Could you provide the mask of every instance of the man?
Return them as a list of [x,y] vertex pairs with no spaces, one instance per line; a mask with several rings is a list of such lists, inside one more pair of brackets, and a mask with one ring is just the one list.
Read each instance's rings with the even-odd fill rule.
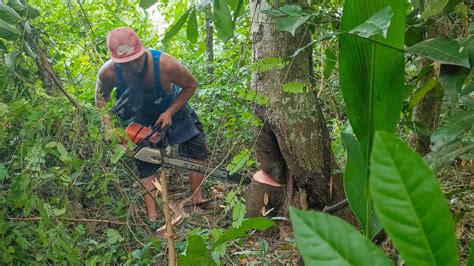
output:
[[[202,127],[196,114],[188,104],[197,87],[197,82],[190,72],[172,56],[156,50],[149,50],[145,49],[136,33],[130,28],[121,27],[111,31],[107,36],[107,45],[111,59],[104,64],[99,71],[96,86],[95,100],[97,108],[102,108],[110,98],[111,91],[116,88],[116,103],[113,109],[122,120],[128,120],[151,128],[155,124],[161,124],[161,128],[168,128],[167,132],[168,142],[172,145],[178,144],[180,156],[203,162],[207,159],[207,153],[205,137]],[[142,185],[149,191],[154,191],[155,187],[151,182],[156,179],[154,175],[160,166],[135,159]],[[204,203],[200,186],[204,175],[190,172],[189,181],[193,195],[192,200],[194,204]],[[154,193],[147,193],[144,197],[145,208],[150,221],[156,221],[158,216],[154,197]],[[110,127],[111,119],[108,115],[102,118],[103,125]]]

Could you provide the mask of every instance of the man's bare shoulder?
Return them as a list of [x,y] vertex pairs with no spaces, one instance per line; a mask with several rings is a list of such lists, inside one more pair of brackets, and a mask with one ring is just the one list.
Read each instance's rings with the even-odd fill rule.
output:
[[180,65],[180,64],[177,59],[170,55],[166,53],[162,52],[161,58],[160,61],[160,68],[166,73],[175,70],[176,67]]
[[98,76],[101,82],[114,83],[115,83],[116,79],[115,75],[114,64],[112,61],[113,60],[109,60],[99,69]]

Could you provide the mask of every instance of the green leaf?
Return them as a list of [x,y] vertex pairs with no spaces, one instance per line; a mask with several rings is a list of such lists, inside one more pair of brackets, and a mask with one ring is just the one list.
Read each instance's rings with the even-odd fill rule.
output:
[[69,154],[65,148],[62,143],[58,142],[56,145],[57,151],[58,151],[60,155],[59,158],[63,163],[67,163],[71,162],[72,159]]
[[415,92],[413,96],[411,97],[409,107],[411,109],[415,107],[424,97],[426,94],[432,90],[439,84],[435,77],[431,77],[424,85],[417,90]]
[[297,94],[306,92],[308,89],[310,85],[309,84],[295,81],[293,81],[291,82],[285,83],[283,86],[283,91],[287,93]]
[[365,175],[366,171],[365,167],[367,166],[366,158],[361,155],[359,144],[357,140],[350,129],[349,127],[340,134],[347,151],[347,160],[343,178],[344,178],[344,188],[347,198],[350,198],[349,204],[352,210],[356,213],[361,225],[362,230],[370,236],[373,236],[382,229],[376,218],[375,211],[373,210],[372,203],[367,191],[362,188],[368,188],[368,176]]
[[422,158],[414,151],[392,134],[380,131],[375,134],[373,150],[371,157],[371,166],[370,189],[377,215],[385,230],[405,261],[407,265],[458,265],[458,253],[454,228],[454,223],[445,198],[433,173],[423,162]]
[[144,9],[147,9],[154,5],[154,4],[158,2],[157,0],[140,0],[139,6]]
[[9,113],[9,109],[8,105],[2,102],[0,102],[0,117],[2,117]]
[[17,0],[9,0],[8,2],[8,6],[12,7],[17,13],[24,17],[26,17],[30,19],[33,19],[39,16],[40,15],[39,11],[28,4],[26,4],[26,7],[24,4]]
[[108,238],[107,241],[109,244],[115,244],[123,241],[124,239],[117,230],[109,228],[106,230],[107,238]]
[[236,228],[239,228],[242,224],[243,220],[245,216],[246,211],[246,207],[244,203],[243,202],[239,200],[234,206],[233,208],[233,212],[232,219],[233,219],[232,226]]
[[247,149],[245,149],[242,151],[233,158],[231,162],[226,168],[229,172],[229,175],[231,175],[235,173],[241,169],[250,158],[250,151]]
[[56,209],[58,208],[54,208],[50,211],[52,211],[52,215],[55,216],[60,216],[66,213],[66,208]]
[[268,218],[262,217],[257,217],[253,218],[245,219],[242,224],[239,228],[232,227],[223,232],[223,233],[216,241],[212,247],[217,247],[222,244],[239,238],[247,236],[250,230],[254,230],[263,231],[275,225],[275,222],[274,222]]
[[238,2],[234,11],[233,16],[233,21],[234,25],[237,19],[241,14],[245,8],[243,9],[242,9],[244,2],[244,0],[238,0]]
[[381,35],[385,38],[387,37],[387,33],[393,16],[392,7],[388,6],[375,14],[360,25],[351,30],[350,33],[366,38],[376,35]]
[[258,61],[253,64],[252,68],[254,72],[261,73],[268,71],[275,70],[279,70],[285,67],[288,63],[281,58],[279,57],[267,57],[269,58],[265,58]]
[[[430,168],[430,169],[437,170],[452,163],[456,159],[470,154],[474,154],[474,143],[467,144],[460,141],[454,141],[441,147],[437,151],[432,151],[426,155],[424,159],[426,163]],[[474,158],[467,158],[464,160],[470,160],[474,159]]]
[[339,218],[328,214],[311,211],[302,211],[291,207],[290,212],[292,224],[295,234],[295,239],[298,247],[304,259],[306,265],[391,265],[390,261],[381,250],[376,247],[370,240],[363,236],[351,225]]
[[15,10],[4,3],[2,2],[0,2],[0,16],[5,22],[15,25],[13,24],[17,24],[19,21],[23,20],[22,18]]
[[276,26],[278,30],[282,31],[286,31],[290,33],[294,36],[297,29],[307,21],[311,16],[307,15],[309,16],[290,16],[282,18],[279,18],[276,22]]
[[207,249],[203,239],[199,236],[195,235],[190,235],[187,239],[187,247],[185,255],[180,255],[178,258],[178,265],[206,266],[211,265],[217,265],[210,257]]
[[323,41],[331,39],[341,34],[343,34],[343,32],[337,31],[333,32],[332,32],[321,35],[318,39],[314,40],[300,48],[299,48],[289,57],[295,57],[300,53],[306,49],[313,46],[313,45]]
[[193,9],[189,16],[189,18],[187,22],[187,32],[186,30],[188,40],[192,43],[196,43],[198,39],[198,27],[197,22],[196,11],[197,10]]
[[240,89],[238,89],[237,92],[238,92],[237,97],[253,103],[260,104],[258,105],[267,106],[269,102],[269,101],[268,97],[265,96],[257,92],[257,91],[244,88]]
[[274,17],[289,16],[300,17],[305,15],[302,10],[301,6],[297,5],[286,5],[279,8],[277,8],[269,10],[261,10],[260,12],[266,15]]
[[446,40],[442,38],[436,38],[421,42],[410,47],[407,50],[408,53],[414,54],[437,61],[441,63],[462,66],[470,69],[469,56],[466,49],[462,49],[462,46],[455,40]]
[[325,51],[325,63],[324,74],[324,78],[327,79],[329,78],[332,72],[336,65],[337,60],[336,56],[334,52],[331,48],[327,48]]
[[440,70],[440,75],[439,79],[442,86],[444,90],[445,94],[451,101],[454,104],[458,102],[458,96],[461,91],[463,87],[464,82],[469,74],[470,70],[466,68],[457,66],[450,65],[446,65],[442,64]]
[[352,189],[360,191],[354,195],[364,194],[366,196],[354,198],[348,195],[349,206],[365,206],[363,211],[353,211],[361,223],[366,225],[364,232],[370,237],[375,231],[371,228],[377,228],[372,215],[367,215],[373,212],[371,202],[355,202],[361,200],[368,199],[369,158],[374,134],[376,130],[394,131],[399,119],[401,110],[404,90],[404,63],[405,59],[402,51],[404,47],[405,17],[405,2],[397,0],[375,0],[371,1],[359,0],[345,1],[341,23],[341,30],[347,32],[362,24],[374,15],[390,6],[393,16],[385,38],[380,35],[373,36],[369,39],[347,34],[339,35],[340,42],[339,59],[340,84],[350,123],[359,146],[359,153],[364,165],[355,168],[344,175],[350,174],[351,178],[360,180],[352,180],[356,184],[365,184],[365,187],[357,187]]
[[443,146],[450,143],[459,138],[464,134],[470,131],[474,126],[474,108],[467,108],[467,110],[460,108],[456,108],[443,122],[443,124],[432,134],[431,139],[432,144],[430,148],[434,151],[437,151]]
[[220,38],[225,42],[233,36],[234,32],[235,25],[230,14],[230,12],[228,4],[228,0],[214,0],[213,14],[212,15],[215,27]]
[[435,0],[431,1],[426,1],[425,3],[425,7],[424,11],[421,16],[424,19],[435,16],[441,13],[447,4],[448,4],[449,0]]
[[0,38],[2,38],[8,40],[14,40],[18,39],[21,35],[21,33],[18,29],[4,21],[3,19],[0,19]]
[[178,20],[179,21],[175,22],[165,34],[165,35],[162,41],[165,44],[169,43],[169,42],[180,30],[183,26],[187,20],[190,13],[190,12],[195,9],[192,7],[186,11]]
[[115,164],[122,158],[126,151],[126,147],[122,145],[118,144],[114,147],[113,152],[113,154],[111,160],[113,164]]
[[4,164],[2,163],[0,163],[0,182],[8,178],[8,172]]

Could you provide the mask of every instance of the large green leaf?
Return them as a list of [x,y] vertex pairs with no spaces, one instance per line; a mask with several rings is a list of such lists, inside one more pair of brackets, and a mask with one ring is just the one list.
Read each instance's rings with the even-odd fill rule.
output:
[[407,52],[414,54],[437,61],[441,63],[462,66],[470,69],[469,56],[466,49],[460,49],[463,47],[455,40],[446,40],[442,38],[436,38],[421,42],[412,46],[407,49]]
[[391,265],[390,261],[381,250],[376,247],[370,240],[363,236],[351,225],[339,218],[328,214],[311,211],[303,211],[292,208],[290,210],[292,224],[295,234],[295,238],[298,248],[302,255],[306,265]]
[[231,16],[228,4],[228,0],[214,0],[213,15],[213,20],[218,34],[221,39],[225,42],[232,37],[234,33],[234,29],[235,25]]
[[422,158],[404,143],[389,133],[380,131],[375,134],[374,143],[371,158],[371,167],[370,190],[378,218],[407,265],[458,265],[458,253],[454,228],[454,223],[445,198],[433,173],[423,162]]
[[194,7],[191,7],[179,18],[177,22],[174,23],[171,27],[166,33],[162,41],[164,44],[168,43],[171,39],[173,37],[178,33],[185,23],[186,22],[191,11],[194,10]]
[[5,20],[0,19],[0,38],[6,39],[9,40],[14,40],[18,39],[21,35],[21,32],[15,27],[11,25],[4,21]]
[[[350,123],[359,145],[360,156],[364,165],[355,169],[358,171],[345,171],[344,182],[350,179],[359,184],[365,184],[367,187],[355,188],[363,193],[368,193],[369,159],[373,135],[376,130],[394,131],[401,111],[404,88],[404,53],[403,55],[405,24],[405,1],[393,0],[349,0],[345,2],[341,23],[341,27],[344,32],[348,32],[365,22],[375,14],[389,7],[393,13],[393,17],[385,39],[382,35],[377,35],[367,38],[345,34],[339,35],[340,39],[339,66],[341,87]],[[367,225],[363,229],[367,235],[372,232],[371,207],[370,201],[357,203],[355,201],[370,198],[368,196],[353,198],[348,194],[348,201],[351,206],[365,204],[363,211],[354,212],[361,223]]]
[[15,24],[22,20],[21,16],[12,8],[2,2],[0,2],[0,18],[1,18],[8,23],[13,24]]

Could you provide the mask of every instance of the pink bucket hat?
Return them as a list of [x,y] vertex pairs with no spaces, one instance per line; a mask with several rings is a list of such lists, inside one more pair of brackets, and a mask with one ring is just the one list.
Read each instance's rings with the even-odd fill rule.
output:
[[115,29],[108,33],[107,38],[107,45],[112,61],[116,63],[123,63],[132,61],[136,59],[142,55],[146,51],[135,31],[132,29],[125,27],[120,27]]

